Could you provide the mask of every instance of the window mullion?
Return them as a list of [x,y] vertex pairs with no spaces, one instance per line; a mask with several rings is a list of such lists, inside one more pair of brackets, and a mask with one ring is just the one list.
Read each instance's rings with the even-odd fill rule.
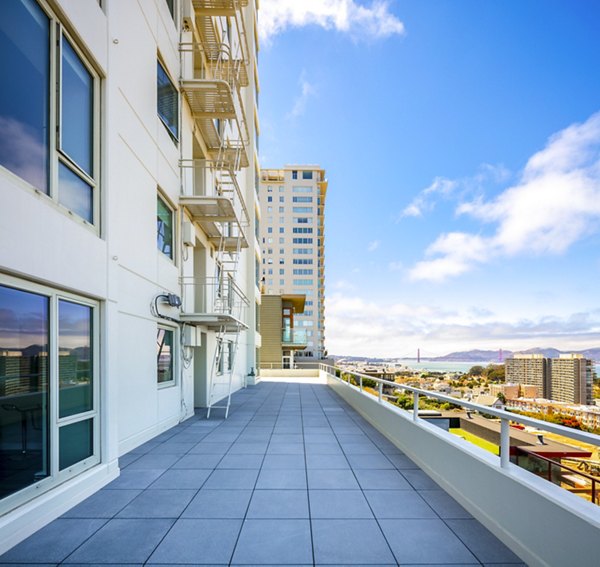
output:
[[58,301],[57,297],[54,293],[50,298],[49,305],[49,340],[48,355],[50,364],[49,381],[49,396],[48,403],[49,407],[50,425],[49,429],[50,439],[50,468],[52,478],[55,478],[59,471],[59,420],[58,416],[59,390],[59,363],[58,358],[59,354],[58,343]]
[[56,202],[58,202],[58,174],[57,149],[59,145],[59,124],[58,117],[60,102],[59,82],[60,70],[60,41],[59,24],[55,22],[50,27],[50,65],[49,106],[49,121],[50,135],[48,136],[49,150],[49,196]]

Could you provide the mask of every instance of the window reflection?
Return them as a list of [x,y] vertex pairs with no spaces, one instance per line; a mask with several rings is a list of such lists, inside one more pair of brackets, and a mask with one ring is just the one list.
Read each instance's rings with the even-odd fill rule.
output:
[[91,411],[93,407],[93,375],[92,352],[92,311],[90,307],[66,301],[59,300],[59,386],[60,390],[59,399],[59,417],[65,417],[84,412]]
[[84,171],[92,178],[93,174],[93,78],[66,38],[63,35],[62,42],[61,122],[61,149]]
[[162,328],[158,328],[157,335],[157,382],[160,383],[169,382],[174,380],[173,371],[173,358],[172,354],[173,346],[173,341],[174,331]]
[[49,378],[48,346],[49,340],[49,299],[44,296],[0,286],[0,499],[44,478],[49,475],[49,439],[48,406]]
[[161,119],[174,139],[178,139],[178,93],[160,62],[157,62],[157,86],[158,108],[158,114]]
[[173,214],[171,210],[159,196],[157,199],[157,246],[159,250],[170,258],[172,258],[173,224]]
[[93,188],[63,163],[59,163],[59,202],[64,206],[78,215],[90,223],[93,223]]
[[0,1],[0,75],[3,79],[0,96],[0,164],[25,180],[44,193],[49,193],[49,59],[49,19],[33,0]]

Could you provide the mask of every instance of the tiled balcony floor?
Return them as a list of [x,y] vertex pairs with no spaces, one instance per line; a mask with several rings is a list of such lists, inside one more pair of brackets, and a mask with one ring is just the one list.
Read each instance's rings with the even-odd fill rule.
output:
[[223,420],[219,409],[209,421],[197,415],[121,458],[121,477],[1,557],[0,564],[71,565],[109,564],[124,565],[523,565],[517,557],[424,474],[421,470],[325,385],[269,382],[235,393],[228,421]]

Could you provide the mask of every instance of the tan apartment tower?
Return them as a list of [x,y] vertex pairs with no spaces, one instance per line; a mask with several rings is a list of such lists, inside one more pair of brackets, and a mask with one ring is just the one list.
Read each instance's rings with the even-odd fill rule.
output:
[[557,359],[551,359],[550,364],[550,391],[547,397],[555,401],[588,405],[592,403],[592,388],[593,376],[592,361],[579,354],[563,354]]
[[324,299],[325,281],[324,215],[327,184],[324,169],[317,165],[288,165],[280,169],[262,169],[259,194],[261,217],[259,240],[262,252],[261,277],[264,295],[306,295],[305,312],[297,315],[295,321],[296,328],[306,330],[307,347],[295,353],[296,362],[311,362],[325,358],[325,323]]
[[514,357],[506,359],[505,363],[506,377],[506,383],[532,385],[536,387],[536,397],[549,397],[549,389],[548,385],[549,379],[549,366],[548,359],[541,354],[515,354]]

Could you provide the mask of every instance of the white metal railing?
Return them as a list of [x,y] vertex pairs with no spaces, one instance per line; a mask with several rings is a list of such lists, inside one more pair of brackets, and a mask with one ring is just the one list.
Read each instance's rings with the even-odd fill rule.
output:
[[181,177],[181,195],[195,197],[223,197],[229,199],[239,222],[244,227],[249,226],[250,221],[246,205],[234,170],[229,168],[226,163],[221,163],[217,160],[197,159],[181,159],[180,163]]
[[241,322],[245,322],[249,301],[239,286],[230,277],[224,276],[222,278],[212,277],[203,278],[181,277],[182,293],[182,311],[186,314],[204,314],[227,315]]
[[[500,437],[500,466],[508,469],[510,461],[510,421],[515,422],[560,435],[565,437],[596,446],[600,446],[600,436],[559,425],[498,409],[470,402],[432,391],[421,389],[355,372],[342,369],[320,363],[319,368],[330,376],[372,398],[373,396],[364,390],[363,380],[375,381],[378,385],[377,389],[378,393],[377,402],[384,403],[383,387],[386,386],[412,393],[413,397],[412,419],[416,421],[420,420],[418,407],[420,396],[427,397],[450,403],[500,419],[501,426]],[[350,382],[343,379],[342,374],[353,375],[357,380],[358,386],[353,386]]]

